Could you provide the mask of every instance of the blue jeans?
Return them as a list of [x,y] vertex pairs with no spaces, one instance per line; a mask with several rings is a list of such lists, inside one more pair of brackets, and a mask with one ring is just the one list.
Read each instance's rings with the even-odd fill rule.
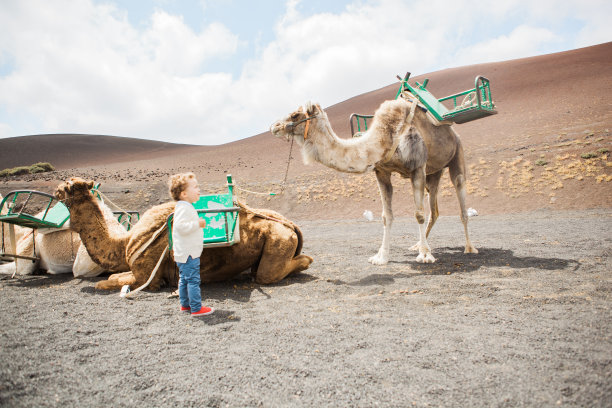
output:
[[201,308],[200,273],[200,258],[192,258],[190,255],[185,263],[177,262],[179,270],[179,282],[178,286],[179,290],[179,297],[181,306],[191,308],[191,312],[198,312]]

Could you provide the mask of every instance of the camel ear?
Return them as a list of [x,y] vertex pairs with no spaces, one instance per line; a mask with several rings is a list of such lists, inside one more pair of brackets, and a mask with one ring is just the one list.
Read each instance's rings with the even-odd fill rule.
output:
[[95,183],[92,181],[88,181],[86,185],[88,190],[90,190],[94,187]]
[[306,112],[307,112],[309,116],[311,116],[317,113],[317,109],[320,109],[319,105],[310,101],[309,100],[306,104]]

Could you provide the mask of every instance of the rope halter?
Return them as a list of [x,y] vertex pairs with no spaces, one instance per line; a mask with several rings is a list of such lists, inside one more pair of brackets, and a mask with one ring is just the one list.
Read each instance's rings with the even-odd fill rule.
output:
[[309,130],[310,120],[311,120],[319,116],[319,113],[316,114],[312,116],[309,116],[307,111],[305,108],[304,113],[306,116],[306,118],[300,120],[295,122],[290,122],[286,124],[286,128],[287,126],[293,130],[297,125],[301,123],[306,122],[304,133],[304,140],[308,139],[307,138],[308,130]]

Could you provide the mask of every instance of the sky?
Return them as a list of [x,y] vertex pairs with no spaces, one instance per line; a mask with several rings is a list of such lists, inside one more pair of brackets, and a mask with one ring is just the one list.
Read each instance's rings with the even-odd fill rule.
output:
[[413,76],[459,66],[521,58],[569,50],[612,41],[612,0],[504,0],[496,2],[463,0],[139,0],[0,0],[0,138],[51,133],[101,134],[200,145],[220,145],[265,132],[273,122],[309,100],[326,107],[396,82],[395,76],[410,71]]

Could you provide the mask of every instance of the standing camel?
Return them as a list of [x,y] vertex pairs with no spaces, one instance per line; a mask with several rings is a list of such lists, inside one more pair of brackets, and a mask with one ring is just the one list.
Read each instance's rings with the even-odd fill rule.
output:
[[[168,243],[168,231],[165,227],[168,216],[174,211],[175,201],[155,206],[145,212],[136,225],[126,235],[113,233],[104,223],[100,209],[90,191],[94,183],[76,177],[58,186],[54,195],[70,208],[71,228],[78,232],[92,259],[108,271],[130,271],[111,275],[108,280],[97,282],[95,288],[109,290],[119,289],[124,285],[128,285],[133,289],[141,286],[147,282],[158,261],[161,268],[147,287],[151,290],[157,290],[165,284],[174,285],[178,284],[178,274],[171,266],[170,257],[161,258]],[[240,242],[228,247],[207,248],[202,252],[200,268],[201,279],[203,283],[229,279],[250,268],[257,283],[264,284],[276,283],[287,276],[307,269],[313,259],[300,253],[303,244],[301,231],[294,223],[277,213],[267,210],[253,210],[239,203],[239,218]]]
[[[464,156],[460,138],[450,125],[433,126],[422,109],[416,109],[417,103],[402,99],[383,102],[376,112],[371,127],[361,137],[350,139],[341,139],[333,131],[326,113],[318,104],[308,103],[272,125],[270,130],[277,137],[293,138],[301,146],[303,159],[306,164],[316,161],[335,170],[351,173],[362,173],[373,169],[376,175],[383,206],[382,215],[384,230],[382,243],[378,253],[368,260],[375,265],[387,264],[389,258],[390,234],[393,219],[391,174],[396,171],[403,177],[411,179],[416,210],[415,217],[419,225],[420,240],[412,249],[420,250],[416,261],[422,263],[436,262],[427,243],[427,238],[438,217],[437,194],[441,176],[447,167],[459,201],[466,240],[465,253],[478,253],[468,238],[468,220],[465,202],[466,193],[465,188],[466,177]],[[429,193],[430,215],[425,233],[423,204],[425,187]]]

